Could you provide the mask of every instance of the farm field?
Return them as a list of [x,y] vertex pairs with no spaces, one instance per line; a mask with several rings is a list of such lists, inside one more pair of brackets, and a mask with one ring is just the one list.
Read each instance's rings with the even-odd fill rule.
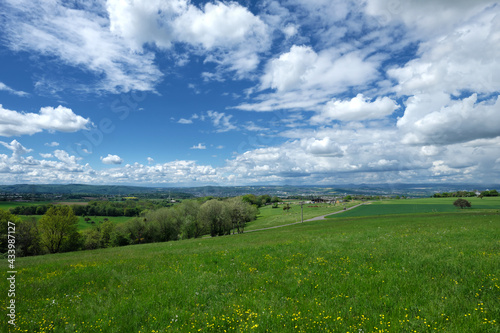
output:
[[[283,205],[273,209],[271,206],[267,206],[259,208],[259,214],[256,220],[248,223],[245,228],[247,231],[284,225],[301,221],[301,209],[299,201],[292,201],[290,205],[292,208],[287,212],[283,211]],[[318,216],[336,212],[344,209],[344,205],[322,204],[303,204],[303,210],[304,220]],[[360,203],[359,201],[345,202],[345,207],[351,207]]]
[[52,202],[48,201],[44,201],[28,202],[5,201],[0,201],[0,209],[9,210],[7,209],[14,208],[20,206],[24,206],[37,205],[48,204]]
[[[164,243],[139,245],[90,251],[21,258],[16,260],[16,320],[18,325],[14,332],[320,332],[500,332],[500,215],[495,212],[478,214],[470,212],[375,216],[317,221],[281,228],[238,235]],[[1,324],[0,332],[8,331],[5,319]],[[7,281],[3,278],[0,287],[6,291]],[[3,302],[1,311],[7,311]]]
[[471,209],[463,210],[456,208],[452,203],[458,198],[435,198],[419,199],[397,200],[374,202],[370,204],[364,205],[343,213],[327,216],[327,218],[338,218],[353,217],[372,216],[394,214],[409,214],[432,213],[457,212],[463,211],[474,212],[496,210],[500,210],[500,198],[496,197],[490,197],[481,199],[477,198],[464,198],[472,203]]

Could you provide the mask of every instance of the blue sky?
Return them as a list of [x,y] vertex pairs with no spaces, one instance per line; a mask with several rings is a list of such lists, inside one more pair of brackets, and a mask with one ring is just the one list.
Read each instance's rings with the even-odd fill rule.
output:
[[166,186],[272,184],[417,183],[500,183],[500,5],[499,1],[361,0],[308,0],[215,2],[179,0],[37,1],[4,0],[0,5],[0,183],[73,183]]

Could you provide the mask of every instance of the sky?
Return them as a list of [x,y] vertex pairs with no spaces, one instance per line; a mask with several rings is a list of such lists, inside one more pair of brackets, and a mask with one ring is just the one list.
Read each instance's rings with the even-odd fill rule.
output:
[[246,0],[226,2],[175,0],[71,0],[3,0],[0,4],[0,184],[32,183],[120,184],[150,186],[253,185],[315,185],[377,183],[430,183],[499,184],[500,176],[500,1],[483,0]]

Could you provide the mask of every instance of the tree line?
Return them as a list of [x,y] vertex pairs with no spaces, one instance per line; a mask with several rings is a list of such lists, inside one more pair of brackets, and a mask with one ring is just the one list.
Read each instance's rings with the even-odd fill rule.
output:
[[[129,200],[125,201],[91,201],[86,205],[78,204],[70,205],[73,211],[76,216],[104,216],[113,217],[124,216],[129,217],[138,216],[145,210],[157,209],[163,207],[168,207],[173,205],[167,200]],[[8,209],[12,214],[19,215],[45,215],[49,209],[55,205],[51,204],[39,204],[35,205],[18,206]]]
[[0,253],[7,253],[7,222],[14,222],[16,226],[16,251],[18,256],[26,256],[83,250],[148,243],[173,241],[183,239],[196,238],[208,234],[214,237],[244,232],[245,224],[256,219],[259,208],[244,201],[239,197],[223,200],[211,199],[203,202],[198,200],[186,200],[172,207],[166,207],[144,211],[142,215],[120,224],[114,224],[111,220],[78,232],[78,219],[72,207],[65,205],[51,206],[39,220],[32,218],[23,221],[17,216],[8,211],[0,209]]
[[488,191],[476,192],[466,191],[446,192],[440,193],[436,193],[431,197],[438,198],[461,197],[494,197],[499,196],[499,194],[497,190],[486,190]]

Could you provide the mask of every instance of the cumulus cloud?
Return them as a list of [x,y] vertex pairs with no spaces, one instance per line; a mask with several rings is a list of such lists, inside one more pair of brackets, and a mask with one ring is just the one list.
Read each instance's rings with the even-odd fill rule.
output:
[[477,94],[470,95],[470,97],[455,101],[449,101],[444,106],[431,109],[427,108],[425,103],[420,103],[419,96],[415,96],[409,99],[405,114],[398,122],[398,127],[402,129],[406,134],[403,138],[403,142],[408,144],[441,145],[460,143],[481,139],[494,138],[500,136],[500,122],[493,120],[498,118],[498,113],[500,109],[500,95],[493,99],[477,103]]
[[309,153],[313,155],[322,156],[339,157],[343,155],[342,149],[336,144],[332,141],[330,137],[324,137],[323,139],[319,140],[315,138],[311,138],[305,139],[301,141],[301,145],[307,153]]
[[472,22],[466,22],[445,34],[423,42],[419,47],[419,57],[410,61],[402,67],[397,67],[390,70],[387,73],[399,83],[394,89],[401,95],[412,95],[439,91],[447,94],[458,95],[463,91],[470,91],[478,93],[490,93],[499,92],[500,80],[497,74],[500,70],[500,62],[497,56],[500,52],[500,38],[498,34],[500,27],[498,20],[500,13],[500,7],[497,6],[480,15]]
[[242,76],[256,68],[260,61],[258,54],[268,49],[270,45],[267,25],[258,17],[254,15],[246,8],[234,2],[225,3],[221,2],[211,3],[198,7],[185,0],[167,1],[150,1],[146,2],[135,0],[125,2],[116,0],[111,0],[107,2],[111,31],[129,41],[132,47],[140,50],[145,43],[154,43],[158,48],[168,49],[175,43],[183,43],[190,46],[201,54],[206,56],[206,61],[214,62],[223,68],[233,71]]
[[85,129],[90,124],[90,120],[77,115],[70,109],[62,106],[56,108],[50,107],[45,107],[41,108],[38,114],[32,113],[23,113],[6,109],[0,105],[0,117],[2,121],[0,124],[0,135],[5,136],[10,136],[31,135],[46,130],[50,132],[60,131],[63,132],[74,132]]
[[59,146],[59,143],[54,141],[52,142],[43,144],[46,146],[50,147],[54,147]]
[[377,76],[377,69],[378,63],[374,61],[366,60],[362,53],[355,51],[340,55],[336,49],[328,49],[317,53],[309,46],[301,46],[293,45],[289,52],[281,54],[278,58],[271,60],[267,65],[265,73],[261,79],[261,89],[271,88],[281,92],[299,89],[305,89],[322,88],[328,91],[335,92],[343,91],[348,87],[359,85],[366,83],[373,79]]
[[191,149],[203,150],[206,149],[206,145],[202,144],[203,143],[198,143],[198,145],[195,145],[190,148]]
[[[344,92],[353,87],[365,86],[378,77],[379,60],[366,57],[362,51],[354,50],[342,53],[337,48],[330,48],[317,52],[310,46],[293,45],[288,52],[282,54],[269,61],[266,66],[258,87],[259,95],[255,98],[256,102],[241,104],[235,108],[252,111],[271,111],[281,109],[315,109],[330,99],[332,95]],[[263,93],[268,89],[272,89],[274,93]]]
[[311,122],[314,124],[323,124],[332,120],[349,121],[357,121],[375,119],[381,119],[393,113],[398,107],[397,103],[387,97],[379,97],[372,102],[362,94],[358,94],[357,96],[349,100],[338,100],[334,99],[328,102],[321,111],[321,112],[311,118]]
[[1,141],[0,140],[0,144],[12,151],[12,157],[16,160],[20,159],[19,158],[19,157],[32,151],[32,149],[25,148],[23,145],[16,140],[14,140],[10,142],[12,143],[8,143]]
[[181,124],[191,124],[194,122],[190,119],[180,118],[182,119],[179,119],[178,123]]
[[401,22],[408,26],[413,33],[420,37],[427,37],[441,34],[452,29],[462,22],[466,21],[484,11],[487,7],[496,4],[497,0],[443,0],[439,1],[425,0],[391,1],[379,0],[367,0],[365,10],[367,14],[380,17],[379,22],[387,24],[393,22]]
[[109,154],[105,157],[102,157],[100,158],[103,164],[122,164],[124,160],[117,155],[113,155]]

